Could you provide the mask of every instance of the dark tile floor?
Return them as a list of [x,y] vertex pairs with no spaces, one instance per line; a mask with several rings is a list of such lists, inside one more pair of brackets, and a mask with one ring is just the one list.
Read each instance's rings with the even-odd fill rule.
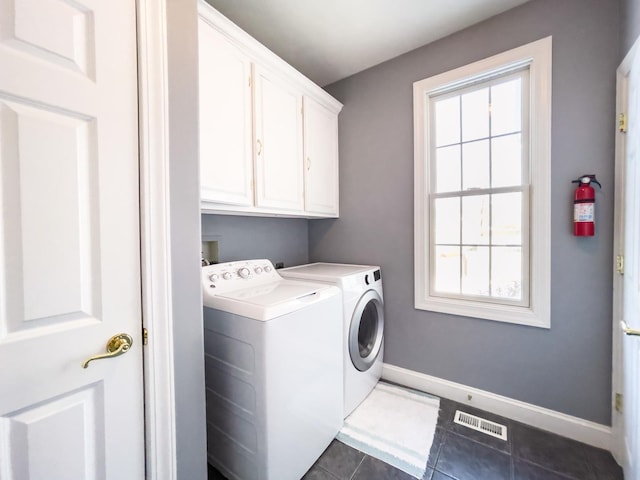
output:
[[[441,399],[439,418],[427,467],[423,480],[623,480],[623,474],[609,452],[562,437],[486,412],[445,399]],[[337,441],[333,441],[327,449],[307,473],[302,480],[412,480],[413,477],[385,463]],[[508,430],[508,440],[504,441],[453,423],[453,418],[457,409],[506,425]],[[209,480],[220,480],[224,478],[210,467]]]

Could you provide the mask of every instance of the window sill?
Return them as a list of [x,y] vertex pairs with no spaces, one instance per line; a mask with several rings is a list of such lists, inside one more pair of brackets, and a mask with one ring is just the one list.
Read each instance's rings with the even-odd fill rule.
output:
[[544,311],[530,307],[525,307],[486,303],[475,301],[471,301],[456,299],[433,297],[429,297],[415,302],[415,309],[438,312],[455,315],[490,320],[547,329],[550,329],[550,315],[548,311]]

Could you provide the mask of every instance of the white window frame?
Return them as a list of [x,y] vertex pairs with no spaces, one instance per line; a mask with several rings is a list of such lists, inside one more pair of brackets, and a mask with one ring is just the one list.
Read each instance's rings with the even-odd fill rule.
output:
[[[414,230],[415,308],[464,316],[546,328],[550,328],[550,175],[551,107],[551,79],[552,45],[551,36],[485,59],[414,83]],[[431,295],[430,240],[430,172],[431,152],[430,97],[449,91],[462,88],[493,77],[525,68],[529,70],[529,143],[528,182],[524,191],[529,193],[529,226],[523,226],[523,232],[529,231],[529,282],[529,303],[524,305],[515,305],[511,302],[499,303],[494,297],[485,301],[454,296]]]

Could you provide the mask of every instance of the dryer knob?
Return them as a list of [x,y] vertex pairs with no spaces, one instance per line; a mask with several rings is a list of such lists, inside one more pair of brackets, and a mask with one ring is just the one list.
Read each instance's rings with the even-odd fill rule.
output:
[[248,268],[244,267],[238,270],[238,274],[241,278],[245,279],[249,277],[250,275],[250,271]]
[[208,276],[210,281],[215,283],[219,278],[219,275],[217,274],[212,274]]
[[224,280],[230,280],[232,278],[232,274],[228,272],[225,272],[222,276]]
[[256,267],[254,271],[255,271],[255,273],[259,275],[260,274],[263,272],[263,268],[261,267]]
[[264,271],[268,273],[268,272],[272,271],[272,267],[270,266],[265,266],[264,269]]

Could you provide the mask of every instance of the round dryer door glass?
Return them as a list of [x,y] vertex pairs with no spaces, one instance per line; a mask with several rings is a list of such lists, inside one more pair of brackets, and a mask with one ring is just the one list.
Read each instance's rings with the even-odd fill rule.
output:
[[381,349],[383,338],[383,330],[384,318],[382,300],[377,292],[373,290],[368,290],[360,299],[354,311],[349,330],[349,353],[353,364],[359,371],[366,371],[373,365]]

